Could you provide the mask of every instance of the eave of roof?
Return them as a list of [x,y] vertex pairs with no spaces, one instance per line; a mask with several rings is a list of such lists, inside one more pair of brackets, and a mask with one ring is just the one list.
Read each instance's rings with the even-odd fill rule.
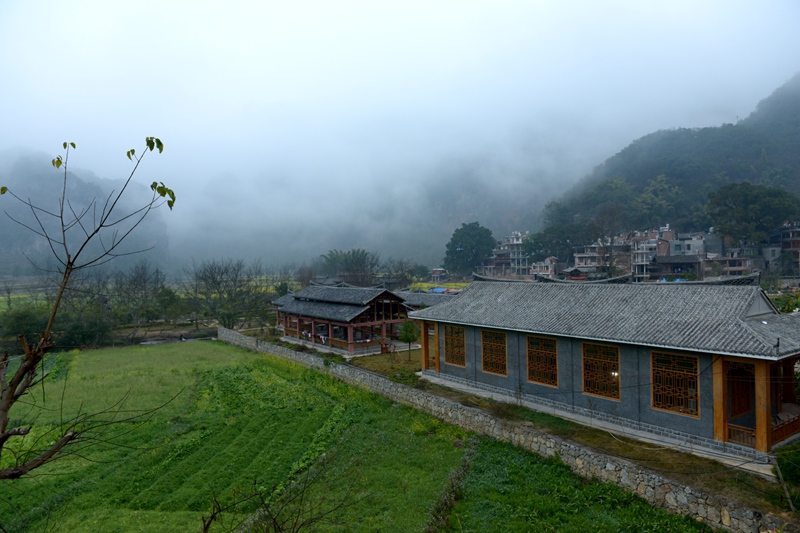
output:
[[[479,327],[672,349],[775,360],[800,353],[800,318],[771,313],[758,317],[745,319],[746,314],[757,298],[763,298],[759,287],[751,286],[664,284],[633,285],[623,284],[586,285],[527,283],[529,284],[494,282],[475,282],[451,300],[431,308],[410,313],[412,318]],[[778,338],[782,339],[779,348],[775,347]]]
[[386,297],[399,300],[401,299],[386,289],[376,288],[348,287],[318,286],[309,286],[296,293],[293,295],[295,300],[304,300],[355,305],[366,305],[378,298],[386,296]]
[[281,313],[288,315],[295,315],[313,318],[317,318],[337,322],[348,323],[357,317],[362,313],[369,309],[369,306],[361,306],[355,305],[313,301],[295,300],[284,305],[281,309]]

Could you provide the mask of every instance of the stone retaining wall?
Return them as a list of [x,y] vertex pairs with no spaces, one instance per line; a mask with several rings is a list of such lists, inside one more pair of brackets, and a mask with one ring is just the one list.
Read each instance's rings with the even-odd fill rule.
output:
[[217,336],[222,341],[255,351],[272,354],[308,367],[325,371],[348,383],[363,387],[383,396],[426,412],[446,422],[476,433],[486,435],[509,442],[524,449],[548,457],[557,456],[579,476],[613,483],[639,495],[651,504],[675,514],[688,515],[715,528],[744,533],[762,532],[776,530],[785,525],[784,531],[800,533],[800,527],[779,517],[753,509],[745,508],[735,502],[719,497],[711,496],[642,469],[633,463],[614,457],[606,456],[568,441],[541,432],[524,424],[499,419],[481,410],[464,406],[456,402],[404,385],[393,382],[380,375],[350,365],[327,362],[319,356],[296,351],[252,338],[220,327]]

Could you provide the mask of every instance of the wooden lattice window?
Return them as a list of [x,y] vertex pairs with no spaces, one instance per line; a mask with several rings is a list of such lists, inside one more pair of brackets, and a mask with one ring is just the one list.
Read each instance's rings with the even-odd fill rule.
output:
[[755,368],[753,364],[729,362],[728,367],[730,418],[733,419],[753,411],[754,382]]
[[698,360],[697,356],[672,354],[660,352],[651,352],[652,385],[652,402],[653,408],[694,416],[699,416],[698,367]]
[[583,389],[584,393],[615,399],[620,399],[619,354],[619,347],[587,343],[583,343]]
[[465,329],[460,326],[445,325],[444,341],[445,345],[444,352],[445,350],[444,359],[445,363],[461,366],[465,366]]
[[497,374],[507,375],[506,333],[488,330],[482,330],[482,367],[483,371]]
[[528,381],[554,386],[558,386],[558,366],[557,343],[555,339],[532,336],[527,336]]

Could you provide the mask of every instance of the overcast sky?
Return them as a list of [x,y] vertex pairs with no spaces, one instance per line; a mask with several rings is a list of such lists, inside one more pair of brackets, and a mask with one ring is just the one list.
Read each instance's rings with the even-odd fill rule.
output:
[[[79,144],[73,163],[108,178],[120,178],[128,168],[125,150],[142,146],[145,135],[159,136],[167,146],[163,155],[148,160],[139,181],[163,180],[179,193],[175,212],[168,214],[173,253],[181,257],[197,256],[196,244],[219,256],[236,255],[247,249],[270,260],[311,258],[335,247],[379,248],[385,256],[407,254],[408,247],[392,248],[398,234],[427,231],[409,222],[414,202],[441,170],[454,162],[491,161],[485,179],[505,187],[542,182],[537,207],[638,137],[659,129],[721,125],[747,116],[758,102],[800,70],[800,1],[585,1],[265,2],[157,1],[117,2],[0,0],[0,149],[21,148],[45,151],[51,158],[65,139]],[[434,263],[445,253],[443,249],[413,253],[420,260]],[[412,202],[406,211],[384,206]]]

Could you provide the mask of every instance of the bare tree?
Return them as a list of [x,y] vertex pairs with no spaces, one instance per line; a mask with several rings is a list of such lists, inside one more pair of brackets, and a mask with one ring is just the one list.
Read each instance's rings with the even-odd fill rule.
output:
[[334,249],[319,257],[320,268],[324,274],[338,276],[346,283],[358,286],[372,286],[375,282],[375,276],[381,264],[380,255],[363,249],[351,249],[346,251]]
[[252,320],[262,318],[266,315],[269,299],[272,293],[262,265],[258,260],[247,266],[243,260],[226,259],[205,261],[199,264],[193,263],[191,269],[185,270],[185,275],[188,279],[184,286],[185,293],[194,307],[195,312],[216,320],[225,328],[241,327]]
[[13,284],[7,281],[4,281],[4,290],[6,294],[7,298],[7,308],[11,310],[12,303],[12,299],[11,297],[13,289]]
[[[133,148],[125,154],[134,165],[118,191],[113,191],[101,202],[95,197],[81,208],[70,196],[68,165],[70,152],[76,148],[74,143],[63,142],[64,156],[59,155],[51,161],[54,168],[63,170],[63,179],[57,207],[52,209],[8,188],[0,186],[0,194],[8,194],[25,206],[30,213],[30,221],[11,217],[18,224],[44,240],[57,264],[55,270],[61,279],[51,307],[47,324],[36,341],[29,341],[24,334],[18,337],[22,355],[12,357],[6,350],[0,358],[0,459],[11,439],[21,438],[30,433],[31,427],[14,419],[17,425],[9,427],[12,409],[27,392],[47,376],[37,368],[54,345],[51,339],[54,323],[65,293],[75,272],[103,264],[119,256],[132,254],[142,250],[125,251],[121,246],[151,211],[166,203],[171,210],[175,201],[175,193],[162,182],[153,182],[151,186],[152,196],[137,208],[123,212],[120,200],[129,188],[133,177],[146,154],[155,150],[163,152],[163,143],[159,138],[147,137],[142,155],[137,155]],[[0,470],[0,479],[16,479],[43,465],[64,453],[66,446],[71,443],[77,444],[86,431],[92,427],[91,416],[79,414],[62,425],[60,433],[32,453],[14,454],[13,464]],[[11,360],[18,363],[15,370]]]
[[[61,348],[94,345],[109,339],[113,326],[113,319],[109,296],[109,289],[111,276],[106,269],[102,267],[74,272],[67,287],[62,296],[59,315],[53,327],[53,342],[57,342]],[[50,309],[58,296],[61,281],[58,272],[44,272],[41,281],[48,309]]]
[[156,312],[157,302],[160,291],[165,288],[166,277],[158,268],[154,268],[148,260],[140,260],[133,267],[126,271],[119,271],[115,274],[113,284],[116,308],[124,312],[133,327],[129,341],[134,342],[141,326]]
[[414,278],[414,268],[416,266],[412,260],[404,259],[398,259],[388,258],[383,265],[383,269],[388,278],[383,281],[387,289],[395,289],[409,286]]

